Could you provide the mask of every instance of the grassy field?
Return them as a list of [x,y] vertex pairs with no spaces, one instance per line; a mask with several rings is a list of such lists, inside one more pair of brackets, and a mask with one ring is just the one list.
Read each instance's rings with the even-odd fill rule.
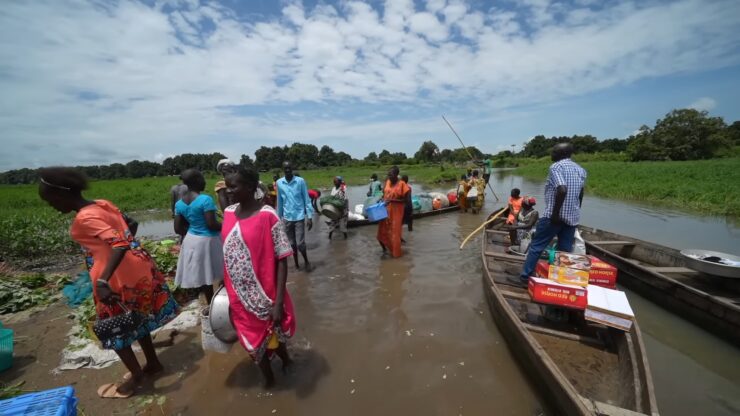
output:
[[[703,213],[736,217],[740,216],[740,157],[708,160],[679,162],[630,162],[608,161],[578,161],[588,171],[587,192],[594,195],[625,200],[645,201],[671,207]],[[515,173],[532,178],[545,178],[550,162],[544,159],[534,162],[530,161],[517,169]]]

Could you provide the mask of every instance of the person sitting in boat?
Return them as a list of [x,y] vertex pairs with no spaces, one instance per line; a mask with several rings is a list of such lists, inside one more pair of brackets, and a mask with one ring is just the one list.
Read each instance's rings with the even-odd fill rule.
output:
[[377,174],[373,173],[370,178],[370,182],[369,189],[367,193],[367,197],[378,196],[382,197],[383,191],[383,185],[378,179]]
[[521,209],[523,200],[520,194],[520,189],[516,188],[512,188],[510,196],[508,200],[508,206],[509,214],[506,222],[508,225],[512,225],[516,223],[518,215]]
[[517,217],[517,222],[508,226],[511,244],[511,251],[519,254],[523,254],[527,252],[529,244],[536,229],[535,226],[539,218],[539,213],[534,208],[537,200],[533,197],[524,197],[522,200],[522,205]]
[[468,192],[471,188],[466,174],[462,174],[462,175],[458,184],[457,192],[458,198],[458,204],[461,210],[466,213],[468,209],[469,205],[467,200],[467,196]]

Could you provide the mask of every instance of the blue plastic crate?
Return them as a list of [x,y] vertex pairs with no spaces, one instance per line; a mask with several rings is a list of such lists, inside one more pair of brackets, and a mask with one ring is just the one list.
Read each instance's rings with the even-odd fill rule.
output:
[[366,208],[368,219],[372,222],[377,222],[386,219],[388,216],[387,210],[384,201],[376,204],[371,205]]
[[76,416],[77,412],[77,398],[74,397],[74,388],[70,386],[17,396],[11,399],[0,401],[0,415],[5,416],[26,416],[30,415],[39,416]]

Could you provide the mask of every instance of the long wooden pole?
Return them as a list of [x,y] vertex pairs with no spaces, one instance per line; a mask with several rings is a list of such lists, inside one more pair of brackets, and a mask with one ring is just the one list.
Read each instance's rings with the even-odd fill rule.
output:
[[[465,150],[473,162],[475,161],[475,159],[463,142],[461,138],[457,132],[455,130],[451,124],[445,117],[443,114],[442,116],[443,119],[458,139]],[[487,183],[488,186],[496,200],[497,201],[499,201],[499,197],[498,197],[490,184],[491,183]]]
[[466,237],[463,241],[459,248],[461,250],[462,250],[464,246],[470,238],[474,237],[473,236],[487,225],[492,222],[500,216],[507,208],[508,207],[502,207],[493,217],[486,221],[480,226]]

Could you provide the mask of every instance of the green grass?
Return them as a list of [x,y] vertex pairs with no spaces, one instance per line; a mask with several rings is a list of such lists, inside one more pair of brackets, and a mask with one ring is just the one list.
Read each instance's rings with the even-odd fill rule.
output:
[[[715,215],[740,216],[740,158],[732,158],[679,162],[645,162],[587,161],[576,159],[588,172],[586,192],[595,195],[624,200],[645,201],[668,207]],[[529,160],[521,164],[515,173],[531,178],[545,179],[550,162],[544,158],[536,161]]]

